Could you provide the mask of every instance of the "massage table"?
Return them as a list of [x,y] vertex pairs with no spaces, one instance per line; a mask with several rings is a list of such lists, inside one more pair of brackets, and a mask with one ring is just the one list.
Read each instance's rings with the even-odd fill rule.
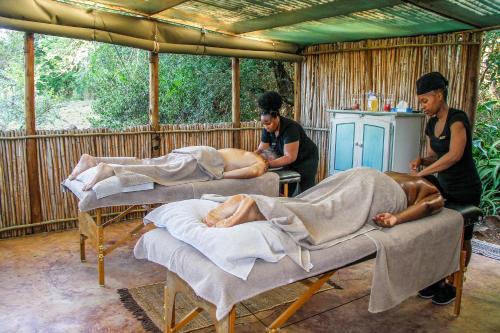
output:
[[[286,256],[277,263],[268,262],[258,259],[246,281],[226,272],[221,269],[194,247],[175,238],[165,228],[157,228],[142,235],[135,247],[134,252],[137,259],[146,259],[166,267],[167,273],[164,291],[164,316],[165,320],[163,331],[171,333],[177,332],[201,312],[207,310],[214,323],[216,333],[233,332],[236,318],[235,304],[271,289],[299,281],[309,288],[266,328],[270,332],[277,332],[282,325],[329,280],[334,273],[340,269],[377,257],[377,247],[367,234],[361,235],[331,247],[310,252],[314,267],[308,273]],[[421,237],[436,234],[434,224],[442,225],[448,222],[459,228],[462,223],[475,223],[481,214],[480,210],[474,207],[452,207],[461,214],[445,208],[440,213],[424,218],[427,230],[414,229],[416,224],[406,223],[394,228],[384,230],[394,237]],[[462,231],[461,251],[459,247],[459,264],[454,267],[453,274],[449,278],[456,288],[457,293],[454,308],[454,314],[459,316],[465,267],[465,252],[463,248],[463,233]],[[178,293],[183,293],[191,299],[196,307],[187,315],[176,323],[175,314],[175,298]],[[431,257],[436,255],[427,251],[426,256]],[[207,284],[206,280],[213,281]],[[411,232],[418,230],[415,234]]]
[[[135,227],[107,248],[104,243],[104,231],[106,227],[124,218],[129,214],[140,211],[150,211],[154,205],[190,199],[200,198],[204,193],[212,193],[227,196],[243,193],[254,194],[260,194],[268,196],[278,196],[280,178],[276,173],[267,173],[262,176],[250,179],[225,179],[199,182],[170,186],[165,186],[154,184],[154,188],[140,191],[118,193],[98,199],[94,191],[82,191],[83,183],[77,180],[71,181],[67,178],[62,184],[63,188],[72,192],[79,199],[78,206],[79,212],[78,216],[80,237],[80,257],[82,262],[86,262],[85,243],[88,239],[97,252],[98,279],[100,285],[104,286],[105,281],[104,270],[104,257],[135,236],[145,225],[139,221]],[[124,205],[126,209],[116,216],[107,220],[102,211],[103,207],[115,207]],[[95,211],[95,216],[91,215],[91,211]]]

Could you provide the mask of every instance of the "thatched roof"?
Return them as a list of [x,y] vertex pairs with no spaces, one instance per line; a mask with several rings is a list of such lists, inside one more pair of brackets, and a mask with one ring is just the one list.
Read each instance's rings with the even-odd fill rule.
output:
[[301,47],[314,44],[426,34],[431,34],[492,27],[500,25],[500,5],[498,1],[476,0],[404,0],[303,0],[268,1],[264,0],[169,0],[147,0],[135,1],[101,0],[97,1],[77,0],[2,0],[0,4],[0,27],[132,46],[159,52],[199,54],[278,59],[296,61],[302,59],[297,54]]

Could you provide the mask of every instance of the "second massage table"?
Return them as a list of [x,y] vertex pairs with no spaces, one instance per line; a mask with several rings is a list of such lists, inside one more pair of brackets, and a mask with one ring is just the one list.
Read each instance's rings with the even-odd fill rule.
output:
[[[80,242],[80,255],[82,263],[86,261],[85,248],[85,241],[89,240],[97,253],[98,277],[99,284],[103,287],[105,282],[104,271],[104,257],[136,235],[145,225],[139,221],[134,228],[121,238],[117,240],[111,245],[106,247],[104,241],[104,228],[122,219],[142,206],[147,211],[151,210],[152,205],[161,204],[183,200],[200,198],[203,194],[212,193],[227,196],[243,193],[252,194],[260,194],[268,196],[278,196],[280,177],[275,173],[269,172],[259,177],[248,179],[225,179],[190,183],[172,186],[164,186],[155,184],[153,189],[131,192],[118,193],[98,199],[94,191],[82,191],[83,183],[77,180],[71,181],[67,179],[62,183],[63,188],[69,190],[78,198]],[[108,220],[101,210],[105,207],[115,207],[117,206],[125,206],[125,209],[118,215]],[[91,212],[95,212],[93,217]]]
[[[139,259],[145,259],[167,267],[167,276],[164,292],[164,332],[177,332],[199,313],[204,310],[209,313],[214,323],[216,332],[234,332],[235,317],[235,304],[269,290],[298,281],[307,285],[308,289],[279,316],[268,328],[268,332],[275,332],[339,269],[377,256],[375,265],[379,264],[380,251],[368,234],[362,235],[328,248],[310,252],[314,266],[308,273],[286,256],[277,263],[268,262],[258,259],[246,281],[224,271],[194,247],[175,238],[165,228],[158,228],[145,233],[135,245],[134,254]],[[463,220],[461,214],[445,208],[442,212],[411,223],[406,223],[391,229],[384,230],[386,236],[404,246],[408,239],[418,239],[419,245],[423,240],[430,245],[422,247],[417,257],[432,261],[437,254],[432,252],[432,243],[440,242],[444,239],[440,232],[450,227],[460,233]],[[454,273],[453,282],[457,289],[457,297],[455,303],[455,314],[459,315],[465,259],[465,252],[460,250],[460,244],[450,244],[451,253],[456,253],[451,256],[446,268],[437,267],[438,273],[432,268],[420,275],[427,276],[411,286],[413,293],[449,274]],[[175,298],[178,293],[188,294],[197,306],[186,317],[176,322],[175,317]],[[387,285],[385,281],[375,283],[375,272],[371,297]],[[418,259],[408,273],[415,274],[419,270]],[[387,258],[383,255],[381,260],[385,262]],[[412,294],[407,292],[405,298]],[[310,277],[316,277],[312,282]]]

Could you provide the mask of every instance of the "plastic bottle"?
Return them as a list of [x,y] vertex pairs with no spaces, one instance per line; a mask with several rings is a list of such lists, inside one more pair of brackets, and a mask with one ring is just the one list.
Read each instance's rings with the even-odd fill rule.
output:
[[378,111],[378,100],[376,94],[370,91],[368,94],[368,98],[367,102],[368,106],[368,111],[370,111],[374,112]]

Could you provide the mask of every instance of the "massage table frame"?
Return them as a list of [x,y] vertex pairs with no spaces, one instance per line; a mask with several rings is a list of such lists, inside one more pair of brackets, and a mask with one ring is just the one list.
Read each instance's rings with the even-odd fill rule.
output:
[[[216,306],[196,295],[193,289],[182,279],[176,274],[167,269],[167,277],[164,289],[164,325],[163,332],[168,333],[173,333],[178,332],[199,314],[203,311],[207,311],[211,318],[214,324],[216,333],[235,333],[236,310],[234,305],[230,312],[220,321],[216,320]],[[328,282],[332,275],[341,269],[375,258],[375,254],[371,254],[361,259],[342,267],[308,278],[298,281],[309,288],[304,292],[294,301],[266,328],[267,332],[273,333],[277,333],[282,325],[302,307],[321,287],[324,283]],[[451,275],[449,279],[456,288],[456,297],[454,305],[454,315],[459,316],[460,312],[465,268],[466,252],[463,248],[464,240],[462,231],[460,259],[459,270]],[[184,294],[195,304],[195,308],[177,323],[175,319],[175,298],[178,293]]]
[[[119,221],[131,213],[143,211],[149,212],[153,209],[151,205],[131,205],[121,212],[115,217],[108,220],[104,221],[105,216],[102,212],[102,208],[95,209],[95,219],[87,212],[80,211],[78,216],[80,239],[80,256],[81,262],[86,262],[85,243],[88,239],[96,250],[97,256],[98,280],[100,286],[104,286],[105,281],[104,268],[104,257],[136,236],[140,230],[144,228],[145,224],[141,221],[131,230],[127,232],[124,236],[117,240],[111,245],[107,247],[104,244],[104,228],[114,223]],[[133,209],[142,206],[142,209]]]

